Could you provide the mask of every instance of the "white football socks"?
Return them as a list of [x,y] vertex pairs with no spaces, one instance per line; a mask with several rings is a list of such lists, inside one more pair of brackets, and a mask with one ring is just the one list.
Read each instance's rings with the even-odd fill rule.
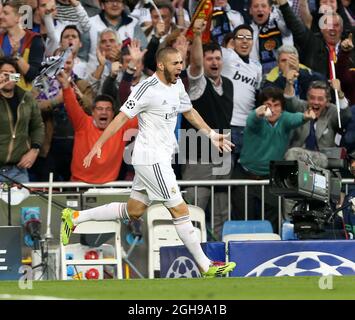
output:
[[114,202],[108,204],[93,208],[85,210],[75,212],[73,216],[73,221],[74,225],[76,225],[83,222],[92,220],[97,221],[110,221],[120,219],[130,219],[127,210],[127,203]]
[[184,244],[190,252],[195,259],[199,267],[205,272],[208,270],[211,262],[209,258],[206,256],[201,247],[200,242],[197,236],[194,228],[190,219],[189,215],[188,215],[177,218],[173,218],[173,222],[175,226],[177,232],[180,238]]

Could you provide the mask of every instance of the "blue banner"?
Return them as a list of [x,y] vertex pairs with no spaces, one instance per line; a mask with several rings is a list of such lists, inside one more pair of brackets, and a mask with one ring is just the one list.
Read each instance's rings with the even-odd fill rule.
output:
[[2,226],[0,229],[0,280],[18,280],[20,277],[19,270],[21,266],[22,253],[21,244],[22,243],[21,234],[22,228],[17,226]]
[[239,277],[260,276],[306,276],[313,275],[317,276],[324,275],[355,275],[355,241],[329,240],[317,241],[230,241],[228,247],[229,257],[229,261],[234,261],[237,265],[231,276]]
[[[160,247],[160,278],[192,278],[200,276],[200,272],[194,259],[185,246],[169,246],[165,247]],[[225,261],[225,244],[222,242],[211,242],[207,243],[201,243],[202,248],[205,253],[211,260],[216,261]]]

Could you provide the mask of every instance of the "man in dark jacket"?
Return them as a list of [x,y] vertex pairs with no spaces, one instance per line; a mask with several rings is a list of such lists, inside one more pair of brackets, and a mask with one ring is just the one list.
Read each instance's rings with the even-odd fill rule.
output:
[[[40,112],[36,102],[30,92],[25,91],[16,85],[16,82],[10,80],[10,76],[18,72],[16,62],[12,59],[3,57],[0,61],[0,113],[2,116],[0,118],[0,173],[1,173],[22,183],[29,181],[27,169],[31,168],[37,157],[44,138],[44,126]],[[6,177],[0,176],[0,181],[6,181]]]
[[290,29],[293,35],[294,42],[297,47],[300,54],[300,62],[315,71],[325,75],[328,79],[332,79],[330,64],[330,60],[336,61],[336,57],[339,43],[340,43],[343,29],[343,24],[342,19],[339,15],[335,13],[324,19],[324,23],[321,27],[321,34],[315,34],[309,29],[303,23],[294,13],[286,0],[277,0],[279,5],[288,29]]

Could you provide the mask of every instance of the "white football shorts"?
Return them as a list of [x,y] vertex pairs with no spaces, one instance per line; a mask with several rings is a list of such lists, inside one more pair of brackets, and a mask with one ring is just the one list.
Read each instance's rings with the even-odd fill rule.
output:
[[[144,191],[148,194],[149,201],[161,201],[168,208],[175,207],[183,202],[179,187],[177,183],[175,174],[170,163],[158,163],[153,165],[134,165],[135,172],[135,176],[133,181],[131,197],[137,200],[142,201],[142,197],[138,196]],[[148,201],[143,201],[147,205],[149,205]]]

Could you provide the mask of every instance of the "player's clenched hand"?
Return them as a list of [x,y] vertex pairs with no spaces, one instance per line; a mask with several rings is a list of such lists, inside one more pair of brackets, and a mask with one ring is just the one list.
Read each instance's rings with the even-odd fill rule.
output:
[[84,159],[83,164],[84,167],[87,168],[89,167],[94,156],[97,156],[99,159],[101,156],[101,147],[94,145],[94,146],[89,153]]
[[226,152],[230,152],[234,146],[234,145],[231,141],[227,139],[230,134],[221,134],[217,133],[213,130],[211,130],[209,134],[209,136],[213,145],[221,152],[226,151]]

